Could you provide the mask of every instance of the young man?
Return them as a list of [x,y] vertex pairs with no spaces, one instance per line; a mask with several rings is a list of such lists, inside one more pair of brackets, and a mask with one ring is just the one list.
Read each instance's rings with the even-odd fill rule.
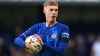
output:
[[[34,55],[39,56],[56,56],[56,55],[60,56],[64,56],[66,51],[67,45],[68,47],[69,35],[69,30],[68,26],[67,26],[56,21],[56,20],[58,13],[58,4],[54,1],[48,1],[43,4],[44,6],[44,10],[43,11],[45,15],[46,19],[46,22],[40,23],[34,25],[25,32],[19,36],[15,39],[15,43],[20,46],[24,48],[27,47],[25,48],[29,48],[37,52],[40,52],[37,54]],[[43,43],[43,48],[41,52],[38,51],[36,48],[31,46],[30,43],[25,43],[24,41],[26,36],[27,37],[31,35],[33,35],[34,33],[36,35],[37,34],[41,37],[39,39],[41,40],[41,44],[43,40],[44,45]]]

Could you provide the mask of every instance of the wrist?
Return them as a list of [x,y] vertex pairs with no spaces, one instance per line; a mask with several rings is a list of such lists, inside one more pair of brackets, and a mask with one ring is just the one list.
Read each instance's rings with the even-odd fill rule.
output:
[[23,42],[21,43],[24,48],[26,47],[25,44],[27,43]]

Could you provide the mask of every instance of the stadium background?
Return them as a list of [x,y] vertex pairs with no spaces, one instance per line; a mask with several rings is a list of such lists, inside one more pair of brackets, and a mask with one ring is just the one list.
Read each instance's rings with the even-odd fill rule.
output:
[[[70,38],[71,38],[69,46],[66,53],[66,56],[89,56],[91,52],[91,48],[94,41],[95,41],[96,37],[100,35],[100,17],[100,1],[98,0],[59,0],[59,14],[57,20],[60,22],[65,24],[69,26],[70,30]],[[33,56],[27,53],[15,46],[13,42],[15,38],[23,32],[27,30],[30,27],[36,23],[39,23],[45,21],[45,17],[42,11],[43,9],[42,3],[47,0],[40,1],[36,0],[0,0],[0,56]]]

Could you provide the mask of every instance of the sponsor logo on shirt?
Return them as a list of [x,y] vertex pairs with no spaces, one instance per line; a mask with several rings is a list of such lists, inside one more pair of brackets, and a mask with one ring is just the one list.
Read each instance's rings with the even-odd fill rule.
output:
[[65,37],[69,38],[69,33],[65,32],[63,32],[61,37]]

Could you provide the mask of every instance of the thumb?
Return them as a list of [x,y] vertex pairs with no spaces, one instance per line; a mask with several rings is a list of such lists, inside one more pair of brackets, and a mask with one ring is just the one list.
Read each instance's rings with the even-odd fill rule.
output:
[[31,42],[28,43],[31,44]]

